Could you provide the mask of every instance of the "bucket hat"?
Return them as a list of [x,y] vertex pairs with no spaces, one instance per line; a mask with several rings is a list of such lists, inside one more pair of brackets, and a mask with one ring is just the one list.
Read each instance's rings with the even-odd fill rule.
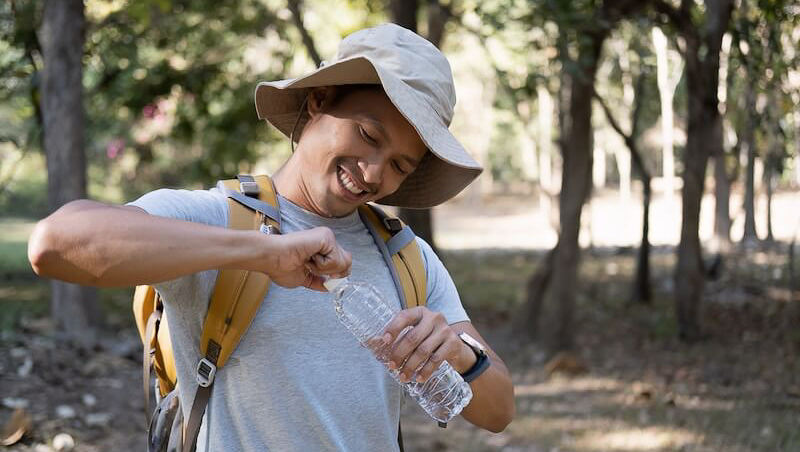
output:
[[323,61],[319,68],[304,76],[291,79],[259,83],[255,90],[255,101],[258,117],[269,122],[291,140],[294,127],[303,128],[308,116],[300,114],[308,94],[315,87],[355,84],[380,84],[391,102],[413,127],[429,150],[415,170],[409,175],[395,192],[376,201],[381,204],[412,208],[429,208],[448,200],[460,192],[481,173],[482,169],[448,129],[452,119],[456,97],[451,70],[447,59],[434,45],[414,32],[394,24],[385,24],[352,33],[342,40],[335,58],[329,62]]

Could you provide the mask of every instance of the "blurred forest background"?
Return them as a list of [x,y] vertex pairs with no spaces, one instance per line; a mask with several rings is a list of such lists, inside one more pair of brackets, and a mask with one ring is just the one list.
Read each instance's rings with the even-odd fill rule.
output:
[[502,451],[799,451],[800,443],[800,261],[796,244],[800,227],[800,4],[789,0],[325,0],[113,0],[7,0],[0,3],[0,423],[3,446],[18,451],[142,449],[145,437],[140,367],[141,347],[130,313],[130,289],[90,289],[36,279],[26,258],[27,239],[34,222],[71,200],[85,197],[120,204],[158,187],[204,188],[238,173],[271,173],[290,153],[288,141],[256,118],[252,92],[258,81],[300,76],[334,55],[342,36],[390,20],[416,31],[441,48],[453,66],[458,99],[452,130],[487,169],[477,182],[451,202],[428,211],[399,211],[419,235],[433,243],[452,273],[471,318],[510,366],[516,387],[517,418],[501,435],[478,431],[461,419],[442,431],[416,407],[408,406],[404,425],[407,450]]

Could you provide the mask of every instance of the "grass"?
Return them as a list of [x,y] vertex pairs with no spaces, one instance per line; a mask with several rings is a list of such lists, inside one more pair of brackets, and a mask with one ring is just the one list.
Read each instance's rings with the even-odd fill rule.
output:
[[0,277],[11,278],[30,277],[34,277],[27,258],[27,241],[35,223],[31,220],[22,218],[2,218],[0,221],[0,235]]
[[[49,313],[49,298],[50,290],[48,281],[37,277],[31,268],[27,255],[27,242],[36,220],[15,217],[13,218],[0,218],[0,281],[0,302],[3,308],[0,312],[0,332],[17,328],[23,319],[41,318]],[[109,326],[133,326],[130,310],[130,302],[132,295],[132,289],[104,288],[98,290],[98,300]]]

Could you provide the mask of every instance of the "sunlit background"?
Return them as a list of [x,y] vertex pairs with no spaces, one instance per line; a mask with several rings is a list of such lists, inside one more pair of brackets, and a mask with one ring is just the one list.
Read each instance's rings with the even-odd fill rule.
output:
[[[119,204],[159,187],[202,189],[239,173],[273,173],[290,153],[289,141],[256,117],[252,93],[257,82],[301,76],[335,54],[340,38],[359,29],[392,20],[413,28],[439,46],[452,65],[458,100],[451,130],[486,169],[479,179],[454,199],[430,211],[431,222],[405,217],[419,234],[430,238],[453,275],[471,319],[510,366],[516,386],[517,418],[502,434],[483,433],[459,419],[442,431],[418,409],[406,403],[406,450],[471,451],[641,451],[764,452],[800,450],[800,252],[795,245],[800,235],[800,6],[789,0],[630,1],[412,0],[238,0],[234,1],[86,0],[82,65],[85,154],[88,198]],[[35,222],[59,206],[47,201],[58,167],[48,171],[41,106],[44,60],[40,28],[46,9],[36,0],[8,0],[0,4],[0,428],[0,439],[17,451],[142,449],[145,433],[139,364],[141,348],[130,314],[130,289],[100,290],[89,348],[65,345],[76,338],[50,310],[51,286],[34,276],[26,257],[27,238]],[[681,246],[687,161],[705,164],[696,228],[703,254]],[[694,275],[705,281],[698,294],[681,297],[687,274],[678,271],[679,249],[699,264]],[[646,189],[650,186],[646,289],[638,289]],[[676,314],[687,305],[698,307],[689,323]],[[570,224],[578,228],[577,239],[558,237]],[[711,121],[693,121],[689,112],[702,109]],[[580,127],[581,111],[589,114],[588,129]],[[572,245],[581,258],[564,259]]]

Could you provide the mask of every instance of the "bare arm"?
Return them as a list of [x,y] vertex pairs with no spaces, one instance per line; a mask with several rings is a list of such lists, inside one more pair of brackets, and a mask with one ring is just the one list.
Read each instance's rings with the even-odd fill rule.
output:
[[323,291],[320,278],[310,273],[340,275],[349,273],[350,255],[337,245],[331,231],[321,228],[275,237],[255,231],[241,231],[149,215],[138,207],[108,205],[88,200],[80,200],[69,203],[38,223],[34,229],[28,244],[28,256],[36,275],[91,286],[127,286],[160,282],[206,270],[234,268],[258,271],[269,274],[279,284],[291,287],[303,285]]
[[512,420],[515,413],[513,386],[508,369],[498,355],[492,350],[470,322],[466,321],[448,325],[445,318],[441,313],[429,310],[425,307],[417,307],[400,311],[392,320],[386,329],[387,334],[384,338],[385,343],[391,343],[406,326],[414,326],[393,349],[390,367],[398,368],[396,363],[404,363],[400,370],[406,381],[417,368],[420,381],[426,381],[440,365],[443,360],[447,360],[456,371],[463,374],[475,364],[477,358],[473,350],[458,337],[459,333],[466,332],[484,345],[490,360],[490,366],[478,377],[470,383],[474,397],[462,412],[462,416],[475,425],[493,432],[501,432]]
[[[480,335],[470,322],[460,322],[450,326],[456,334],[465,332],[482,343],[486,350],[491,364],[484,373],[470,383],[473,393],[473,398],[469,404],[462,412],[462,416],[470,422],[476,425],[494,432],[500,432],[511,422],[515,414],[515,406],[513,385],[509,371],[505,364]],[[472,349],[461,341],[462,350],[466,355],[463,362],[454,364],[455,368],[461,372],[466,372],[475,362],[476,358]]]

